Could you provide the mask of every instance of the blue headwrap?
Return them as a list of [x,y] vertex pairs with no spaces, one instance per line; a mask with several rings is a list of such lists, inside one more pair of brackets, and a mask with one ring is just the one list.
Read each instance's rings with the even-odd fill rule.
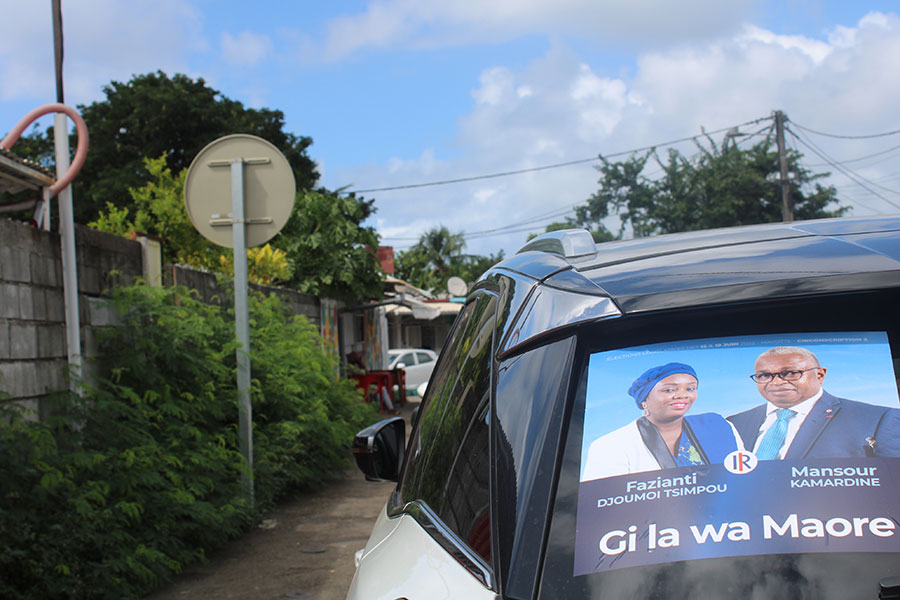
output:
[[662,366],[652,368],[646,371],[633,382],[627,393],[634,398],[638,408],[641,408],[642,403],[656,384],[667,376],[678,373],[691,374],[694,378],[699,380],[693,368],[686,364],[673,362]]

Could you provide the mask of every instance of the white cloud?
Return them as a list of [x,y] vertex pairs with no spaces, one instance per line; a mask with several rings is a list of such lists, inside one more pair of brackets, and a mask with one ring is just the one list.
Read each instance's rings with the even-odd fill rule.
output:
[[[757,27],[744,29],[729,36],[641,54],[630,77],[608,77],[560,44],[521,71],[500,65],[484,70],[472,92],[472,111],[460,119],[458,138],[453,144],[460,158],[441,160],[429,154],[427,174],[421,169],[425,161],[401,161],[404,167],[388,173],[371,166],[347,179],[381,185],[446,179],[524,169],[642,147],[718,129],[769,115],[780,108],[796,123],[822,131],[847,134],[875,133],[897,128],[895,99],[900,96],[900,78],[890,77],[900,59],[900,17],[872,13],[855,26],[827,31],[825,41],[794,35],[777,35]],[[564,210],[582,202],[596,189],[598,173],[588,164],[461,184],[375,194],[380,219],[392,226],[383,233],[409,239],[440,223],[455,231],[479,231],[544,217],[531,231],[541,231],[543,223],[560,219]],[[815,137],[816,146],[840,161],[898,144],[894,138],[858,144]],[[842,199],[855,205],[855,215],[894,210],[887,203],[840,179],[833,180],[847,192]],[[503,247],[509,254],[523,243],[528,231],[513,231],[504,236],[469,239],[469,251],[485,254]],[[864,175],[877,180],[894,161],[858,167]],[[798,147],[816,172],[829,170],[810,149]],[[768,121],[741,130],[747,134],[767,125]],[[696,148],[687,142],[679,148],[690,155]]]
[[223,56],[229,64],[240,66],[255,66],[272,53],[272,42],[268,36],[245,31],[235,36],[227,32],[221,33],[221,43]]
[[453,46],[468,43],[496,43],[532,33],[574,35],[596,40],[600,35],[609,41],[625,41],[629,44],[659,44],[681,39],[719,35],[740,26],[742,17],[756,4],[757,0],[736,0],[725,2],[718,0],[633,0],[629,2],[599,2],[595,0],[559,0],[551,3],[544,0],[497,0],[491,3],[480,0],[459,0],[455,2],[440,0],[382,0],[369,3],[363,12],[340,17],[330,21],[321,53],[328,60],[337,60],[367,48],[382,49],[393,47],[431,48]]
[[831,47],[828,43],[796,35],[792,36],[778,35],[755,26],[746,26],[745,34],[738,39],[749,46],[757,42],[769,45],[776,45],[786,50],[798,50],[812,59],[815,63],[820,63],[831,53]]
[[514,96],[519,97],[524,97],[516,92],[512,73],[508,69],[501,67],[494,67],[483,72],[480,77],[481,87],[473,91],[472,95],[477,104],[496,106],[503,104]]

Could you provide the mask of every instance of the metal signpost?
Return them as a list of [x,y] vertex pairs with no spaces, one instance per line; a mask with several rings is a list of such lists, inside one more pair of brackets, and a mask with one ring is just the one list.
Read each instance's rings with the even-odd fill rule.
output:
[[242,478],[246,496],[252,505],[254,500],[253,463],[252,406],[250,396],[250,382],[251,378],[249,325],[247,248],[265,243],[281,230],[292,211],[296,189],[293,172],[287,160],[275,146],[260,138],[243,133],[222,137],[208,145],[193,159],[185,183],[185,201],[188,213],[196,229],[209,240],[221,246],[233,248],[235,314],[236,337],[239,345],[236,355],[240,446],[248,471]]

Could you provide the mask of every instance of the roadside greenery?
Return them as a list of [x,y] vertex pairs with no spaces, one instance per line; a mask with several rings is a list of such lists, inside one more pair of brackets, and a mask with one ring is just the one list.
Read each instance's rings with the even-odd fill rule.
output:
[[[584,204],[575,208],[575,216],[546,226],[546,232],[578,226],[590,230],[597,242],[626,238],[782,221],[782,198],[779,157],[774,138],[770,133],[762,141],[743,149],[728,135],[719,145],[709,136],[697,143],[697,153],[689,157],[672,148],[663,159],[654,149],[642,154],[634,154],[621,162],[613,162],[601,156],[599,188]],[[803,154],[788,148],[786,155],[791,184],[790,198],[795,220],[816,219],[842,216],[850,209],[841,205],[835,188],[821,183],[830,173],[814,173],[802,165]],[[618,218],[618,227],[608,228],[614,217]]]
[[[731,136],[718,144],[708,135],[703,143],[697,142],[697,154],[686,156],[671,148],[664,158],[654,150],[632,156],[622,162],[613,162],[601,156],[599,188],[583,205],[576,207],[576,215],[565,222],[551,224],[545,231],[552,231],[569,227],[582,227],[590,230],[597,242],[628,237],[641,237],[668,233],[782,221],[782,193],[779,158],[773,135],[768,135],[761,141],[747,148],[739,147]],[[790,198],[795,220],[843,216],[849,208],[841,206],[834,186],[823,186],[821,182],[829,173],[814,173],[801,165],[802,154],[789,148],[786,154],[791,183]],[[619,223],[614,232],[606,227],[617,216]]]
[[187,171],[183,170],[176,175],[166,164],[165,154],[156,158],[146,159],[142,163],[149,180],[141,186],[128,191],[132,201],[129,205],[118,206],[108,201],[105,208],[89,226],[101,231],[127,237],[133,231],[154,235],[163,239],[163,260],[167,263],[176,263],[208,269],[218,266],[220,254],[227,251],[203,237],[194,227],[187,212],[184,201],[184,187]]
[[292,271],[286,285],[305,293],[352,302],[381,297],[383,272],[376,256],[379,238],[373,227],[363,224],[375,211],[374,200],[367,200],[352,193],[347,195],[319,190],[299,192],[291,215],[281,232],[273,238],[272,245],[286,252]]
[[145,159],[165,155],[167,167],[174,173],[182,173],[203,147],[221,136],[237,133],[256,135],[272,143],[284,154],[291,166],[299,189],[313,189],[319,176],[315,163],[307,154],[313,139],[286,131],[283,113],[279,110],[249,108],[212,88],[201,78],[193,79],[183,74],[168,75],[161,71],[133,76],[128,82],[112,81],[102,89],[106,98],[79,108],[90,132],[91,148],[83,168],[74,184],[76,222],[82,223],[93,220],[109,201],[119,207],[129,204],[128,191],[145,183],[141,167]]
[[[74,185],[75,220],[100,230],[126,236],[133,230],[162,237],[164,261],[219,271],[223,268],[219,257],[227,254],[195,232],[184,207],[183,190],[187,167],[205,146],[221,136],[238,133],[256,135],[276,145],[291,165],[297,188],[292,216],[280,234],[271,243],[272,255],[249,256],[250,278],[260,282],[281,284],[314,295],[322,295],[354,303],[382,296],[382,272],[375,254],[379,241],[376,230],[362,223],[375,212],[374,201],[317,187],[320,173],[308,153],[313,139],[287,132],[281,110],[248,108],[224,96],[201,79],[159,71],[135,76],[126,82],[112,81],[103,88],[105,99],[79,108],[91,134],[91,150]],[[54,164],[52,127],[42,130],[36,127],[15,145],[17,155],[50,167]],[[0,194],[7,201],[29,198]],[[30,211],[21,212],[20,218],[31,219]]]
[[[263,247],[248,249],[248,277],[256,283],[282,284],[309,294],[346,300],[351,302],[380,297],[382,272],[373,249],[378,246],[378,236],[374,229],[363,225],[364,221],[375,212],[374,201],[322,191],[302,191],[297,194],[291,216],[280,233]],[[184,201],[185,170],[176,175],[167,167],[165,156],[143,161],[149,179],[143,186],[128,191],[133,201],[130,205],[118,207],[111,203],[88,225],[97,230],[127,237],[134,231],[155,235],[163,239],[163,261],[232,274],[232,250],[217,246],[202,236],[191,223]]]
[[440,226],[424,232],[415,244],[407,250],[399,253],[396,259],[396,272],[397,276],[420,288],[439,294],[447,292],[447,282],[452,276],[460,277],[469,284],[473,283],[489,268],[504,258],[502,249],[496,256],[492,254],[487,256],[464,254],[466,243],[462,233],[451,233],[447,227]]
[[323,352],[315,329],[302,318],[289,318],[276,297],[251,296],[251,312],[256,510],[242,498],[240,479],[244,465],[238,449],[233,320],[225,308],[198,302],[186,288],[162,289],[134,285],[111,292],[122,320],[103,337],[100,363],[110,375],[95,386],[85,386],[83,397],[62,393],[57,395],[47,417],[34,421],[6,403],[0,403],[0,477],[5,489],[0,501],[0,597],[7,599],[119,599],[140,597],[190,563],[204,558],[206,552],[245,531],[259,514],[286,493],[318,485],[347,463],[353,432],[377,419],[374,407],[364,404],[352,381],[337,379],[331,359]]

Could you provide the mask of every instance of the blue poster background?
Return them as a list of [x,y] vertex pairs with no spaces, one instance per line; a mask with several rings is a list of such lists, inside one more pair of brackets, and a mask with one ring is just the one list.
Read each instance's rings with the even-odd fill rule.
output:
[[821,366],[828,368],[823,388],[835,396],[883,406],[900,407],[888,340],[885,332],[840,332],[836,333],[782,334],[700,339],[642,346],[598,353],[590,357],[582,450],[582,471],[589,446],[596,439],[638,418],[641,414],[627,391],[634,379],[649,368],[672,362],[681,362],[691,365],[698,374],[698,397],[689,414],[713,412],[726,417],[764,403],[755,383],[748,376],[754,372],[755,359],[766,349],[777,346],[798,346],[809,349],[818,356]]

